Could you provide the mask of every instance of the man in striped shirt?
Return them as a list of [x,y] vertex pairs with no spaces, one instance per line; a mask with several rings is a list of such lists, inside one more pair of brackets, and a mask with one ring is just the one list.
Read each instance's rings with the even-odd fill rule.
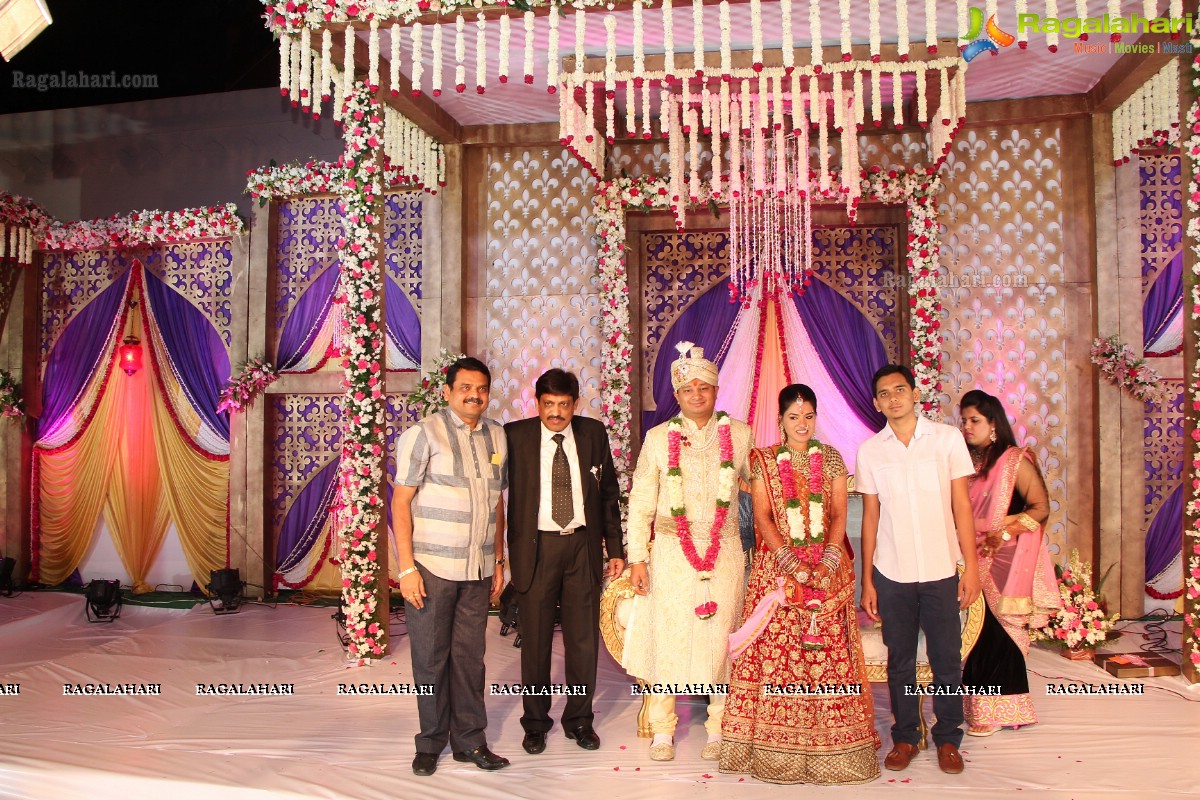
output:
[[490,371],[481,361],[467,356],[449,365],[443,392],[450,406],[429,416],[404,432],[398,441],[392,517],[400,565],[400,591],[405,600],[414,684],[434,684],[434,696],[418,696],[420,732],[415,737],[414,774],[428,776],[436,770],[438,757],[449,741],[455,760],[474,763],[480,769],[497,770],[510,763],[489,750],[485,739],[484,668],[485,636],[490,594],[498,594],[503,582],[503,547],[505,520],[502,492],[506,488],[507,444],[501,424],[483,417],[490,397]]

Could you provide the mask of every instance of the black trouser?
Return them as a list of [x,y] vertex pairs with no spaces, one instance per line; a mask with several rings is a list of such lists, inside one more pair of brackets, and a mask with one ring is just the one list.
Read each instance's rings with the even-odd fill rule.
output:
[[[589,563],[587,534],[582,528],[566,536],[550,532],[539,533],[539,556],[528,592],[518,593],[522,683],[528,687],[545,687],[550,684],[551,656],[556,607],[560,607],[565,661],[565,683],[569,686],[587,686],[586,695],[569,694],[561,720],[565,731],[593,724],[592,700],[596,679],[599,627],[600,588]],[[523,699],[522,726],[527,733],[548,732],[553,725],[549,715],[552,697],[548,695],[525,695]]]
[[487,744],[484,733],[487,723],[484,695],[485,672],[484,667],[485,639],[491,584],[491,579],[456,581],[439,578],[418,563],[426,594],[424,608],[419,610],[405,602],[414,684],[433,684],[434,695],[417,697],[420,731],[415,738],[416,752],[440,754],[449,740],[453,752],[466,752]]
[[961,623],[959,614],[958,579],[956,575],[939,581],[906,583],[892,581],[873,568],[873,573],[884,644],[888,647],[888,684],[894,723],[891,730],[894,744],[903,743],[919,745],[919,696],[913,691],[916,686],[916,654],[919,629],[925,633],[926,652],[933,675],[933,686],[954,694],[935,694],[932,703],[936,721],[931,732],[935,745],[961,744],[964,716],[962,695],[957,693],[962,687],[961,648]]

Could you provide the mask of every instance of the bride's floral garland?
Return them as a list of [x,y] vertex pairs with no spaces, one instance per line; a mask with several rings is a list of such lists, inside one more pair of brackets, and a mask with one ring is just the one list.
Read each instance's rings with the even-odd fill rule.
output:
[[776,458],[784,494],[787,520],[792,545],[799,547],[823,541],[824,529],[822,484],[823,478],[823,453],[819,441],[812,439],[806,451],[808,462],[808,489],[807,518],[799,496],[799,487],[793,463],[793,450],[785,445],[781,445],[776,454]]
[[[668,453],[667,490],[671,513],[685,558],[703,581],[710,580],[720,551],[721,532],[727,519],[733,496],[735,476],[730,418],[725,412],[718,412],[716,422],[720,464],[713,521],[709,534],[709,544],[703,558],[698,553],[690,528],[685,505],[680,461],[683,436],[683,426],[681,417],[672,418],[668,425]],[[697,616],[702,619],[710,618],[717,612],[716,601],[707,600],[695,609]]]

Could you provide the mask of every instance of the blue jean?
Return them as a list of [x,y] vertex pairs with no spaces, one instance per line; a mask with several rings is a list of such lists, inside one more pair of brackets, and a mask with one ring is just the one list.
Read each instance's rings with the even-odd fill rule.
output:
[[920,696],[911,690],[916,687],[916,654],[919,629],[925,633],[926,651],[936,688],[955,693],[934,695],[932,705],[937,720],[931,731],[935,745],[961,743],[964,717],[962,696],[961,635],[957,575],[939,581],[906,583],[894,582],[873,568],[873,574],[884,643],[888,650],[887,670],[890,699],[894,720],[891,731],[894,744],[905,743],[917,746],[920,740],[919,723]]

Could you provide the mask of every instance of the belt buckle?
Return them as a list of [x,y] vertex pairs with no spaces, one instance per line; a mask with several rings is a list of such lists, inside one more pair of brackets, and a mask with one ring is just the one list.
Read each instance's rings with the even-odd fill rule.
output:
[[575,529],[562,529],[559,533],[560,536],[565,536],[573,534],[575,531]]

